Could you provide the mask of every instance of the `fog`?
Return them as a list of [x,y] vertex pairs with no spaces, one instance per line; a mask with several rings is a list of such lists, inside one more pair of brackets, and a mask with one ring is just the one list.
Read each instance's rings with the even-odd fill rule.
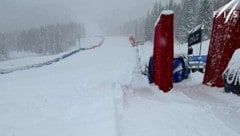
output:
[[120,24],[130,19],[134,19],[146,15],[147,10],[151,9],[153,5],[156,0],[0,0],[0,32],[9,32],[28,28],[46,24],[70,22],[82,22],[86,24],[87,28],[92,31],[103,31],[100,29],[105,29],[115,24]]

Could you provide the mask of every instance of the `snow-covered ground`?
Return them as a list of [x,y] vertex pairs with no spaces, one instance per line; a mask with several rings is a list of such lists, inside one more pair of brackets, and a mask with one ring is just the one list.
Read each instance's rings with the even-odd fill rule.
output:
[[[13,51],[15,52],[10,52],[10,54],[9,56],[10,60],[6,61],[4,61],[0,62],[0,69],[9,69],[21,67],[23,66],[35,64],[45,62],[52,59],[59,57],[67,53],[67,52],[60,53],[55,55],[43,56],[39,55],[29,52],[17,52]],[[89,37],[87,38],[82,38],[81,41],[81,48],[88,47],[98,44],[101,40],[101,38],[97,37]],[[79,48],[79,43],[76,43],[76,47],[71,48],[68,52],[70,52]]]
[[[18,71],[10,74],[0,75],[0,135],[3,136],[102,136],[157,136],[161,135],[168,136],[240,136],[240,100],[238,96],[231,94],[224,93],[222,88],[211,88],[201,84],[203,76],[201,73],[195,73],[190,75],[189,79],[174,85],[174,89],[168,93],[163,93],[154,85],[148,85],[147,78],[139,73],[138,69],[138,65],[144,65],[147,61],[152,52],[152,43],[147,43],[143,46],[132,48],[127,37],[106,37],[102,46],[93,50],[84,51],[74,55],[57,63],[39,68],[23,71]],[[141,57],[140,63],[137,63],[137,51]],[[128,91],[128,95],[124,95],[122,90]],[[36,57],[31,57],[33,63]],[[183,49],[177,46],[181,52]]]

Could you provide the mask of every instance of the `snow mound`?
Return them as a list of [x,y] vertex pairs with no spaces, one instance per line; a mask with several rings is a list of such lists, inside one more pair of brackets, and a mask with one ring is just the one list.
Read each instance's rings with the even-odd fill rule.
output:
[[174,14],[174,11],[170,10],[164,10],[160,13],[164,15],[169,15]]
[[231,59],[227,68],[227,69],[234,70],[235,70],[235,71],[240,69],[240,62],[239,64],[240,56],[240,49],[237,49],[234,53]]
[[[230,84],[234,82],[234,80],[236,85],[237,81],[240,81],[240,62],[239,64],[240,56],[240,49],[237,49],[234,53],[228,65],[223,74],[224,76],[225,74],[228,83]],[[235,79],[236,77],[236,81]]]

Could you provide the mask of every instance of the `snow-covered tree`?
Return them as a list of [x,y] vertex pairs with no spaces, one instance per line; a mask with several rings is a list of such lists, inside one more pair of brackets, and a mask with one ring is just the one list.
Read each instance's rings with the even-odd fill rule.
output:
[[6,43],[6,36],[5,35],[0,33],[0,60],[2,60],[6,58],[7,56]]
[[19,34],[17,42],[18,48],[19,49],[23,51],[29,51],[41,54],[54,54],[59,53],[71,47],[75,46],[75,43],[80,40],[79,39],[80,37],[84,37],[86,32],[85,31],[84,25],[75,23],[71,23],[67,24],[59,24],[43,26],[39,28],[32,28],[28,30],[23,31]]
[[[182,3],[177,3],[173,1],[175,0],[170,0],[168,4],[164,6],[163,6],[161,2],[156,2],[153,6],[152,10],[147,11],[147,15],[144,20],[136,23],[136,20],[132,21],[128,21],[128,25],[125,25],[120,28],[123,30],[133,33],[134,31],[140,33],[144,33],[144,39],[147,41],[152,41],[154,32],[154,25],[158,17],[163,9],[166,9],[173,10],[175,14],[174,15],[174,32],[176,40],[180,42],[181,43],[187,42],[188,34],[189,31],[193,28],[199,24],[204,23],[205,27],[205,29],[203,33],[204,39],[204,40],[210,38],[211,31],[212,25],[213,10],[215,10],[219,8],[230,1],[231,0],[182,0]],[[146,23],[140,28],[140,26],[134,26],[142,23],[142,22]],[[135,30],[131,29],[135,27]]]
[[232,0],[213,0],[213,7],[214,11],[218,9],[227,3],[231,1]]
[[143,33],[145,33],[144,40],[147,41],[151,41],[153,36],[153,33],[152,28],[153,30],[151,22],[151,17],[149,12],[148,10],[145,23],[144,28],[145,32]]
[[154,25],[159,16],[159,12],[161,8],[160,6],[159,8],[159,4],[156,2],[154,5],[153,10],[151,12],[151,27],[154,28]]
[[179,14],[181,14],[180,21],[178,27],[179,27],[178,30],[178,41],[182,43],[187,41],[187,39],[189,32],[196,24],[197,8],[197,2],[199,1],[195,0],[184,0],[183,3],[182,13]]
[[200,3],[200,4],[197,20],[197,24],[201,24],[201,22],[204,26],[203,35],[203,40],[209,39],[211,34],[212,26],[213,10],[213,5],[211,1],[207,0],[202,0]]
[[170,0],[168,5],[168,9],[171,10],[173,10],[174,4],[173,0]]

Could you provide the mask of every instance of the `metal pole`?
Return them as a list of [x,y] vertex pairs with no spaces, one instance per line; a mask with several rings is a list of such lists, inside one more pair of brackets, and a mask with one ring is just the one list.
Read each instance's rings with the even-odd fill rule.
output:
[[[202,47],[202,29],[201,31],[201,38],[200,47],[198,61],[199,61],[198,64],[198,72],[199,70],[200,64],[200,60]],[[200,28],[201,30],[202,28],[202,24]]]

